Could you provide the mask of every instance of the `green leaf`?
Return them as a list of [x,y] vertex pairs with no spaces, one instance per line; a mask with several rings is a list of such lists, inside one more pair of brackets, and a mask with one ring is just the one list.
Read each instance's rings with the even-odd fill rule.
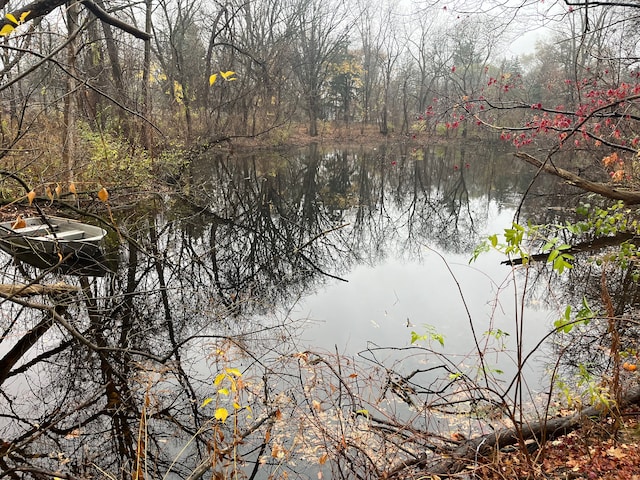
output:
[[413,344],[419,341],[424,340],[426,339],[424,335],[418,335],[415,331],[411,331],[411,344]]

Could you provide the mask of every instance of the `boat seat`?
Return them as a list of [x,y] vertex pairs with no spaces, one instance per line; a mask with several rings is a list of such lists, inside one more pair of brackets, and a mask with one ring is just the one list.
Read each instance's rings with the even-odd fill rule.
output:
[[81,230],[66,230],[64,231],[56,232],[55,236],[51,234],[47,236],[53,240],[57,239],[58,240],[77,240],[81,239],[85,237],[85,232]]
[[32,236],[37,235],[41,235],[49,233],[50,229],[47,225],[38,224],[34,225],[29,225],[21,228],[13,229],[13,231],[19,234]]

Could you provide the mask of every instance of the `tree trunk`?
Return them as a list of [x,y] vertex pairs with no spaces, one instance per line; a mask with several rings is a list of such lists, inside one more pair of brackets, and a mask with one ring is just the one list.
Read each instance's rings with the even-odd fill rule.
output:
[[[115,88],[114,96],[120,104],[126,106],[126,95],[125,84],[122,75],[122,70],[119,59],[118,50],[114,37],[111,25],[105,22],[101,22],[104,35],[107,52],[109,59],[113,81]],[[132,133],[130,126],[130,122],[128,112],[118,108],[118,117],[120,126],[126,139],[133,143],[134,139],[130,137]],[[103,0],[95,0],[95,3],[105,11],[105,8]],[[149,42],[146,40],[145,45]]]
[[311,94],[310,92],[308,112],[309,116],[309,135],[312,137],[318,136],[318,108],[316,95],[312,92]]
[[72,75],[66,76],[66,94],[64,98],[63,129],[63,138],[62,157],[63,163],[67,165],[67,178],[69,182],[74,182],[76,129],[77,113],[77,103],[76,92],[78,87],[74,76],[76,72],[76,39],[73,32],[78,28],[78,22],[79,8],[77,2],[68,2],[66,13],[68,32],[70,39],[67,49],[67,59],[68,67]]
[[[151,111],[151,98],[149,85],[150,81],[151,57],[151,40],[147,39],[144,45],[144,55],[143,66],[142,83],[141,87],[143,107],[142,112],[145,120],[142,125],[142,142],[144,147],[153,159],[153,153],[152,149],[153,145],[152,131],[150,123]],[[146,0],[145,27],[146,32],[150,33],[152,28],[152,0]]]

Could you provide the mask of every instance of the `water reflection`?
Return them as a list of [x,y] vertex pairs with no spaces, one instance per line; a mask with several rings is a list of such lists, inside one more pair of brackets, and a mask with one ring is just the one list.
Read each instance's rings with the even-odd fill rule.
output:
[[[221,478],[237,464],[249,475],[264,478],[284,469],[305,478],[310,472],[292,461],[320,448],[302,431],[295,435],[280,418],[298,418],[308,403],[317,414],[335,402],[348,417],[358,405],[371,411],[393,405],[390,399],[381,400],[373,385],[349,388],[350,401],[336,400],[331,378],[326,379],[325,405],[308,400],[321,375],[310,368],[329,361],[300,351],[312,343],[301,317],[290,310],[303,299],[334,305],[331,330],[348,331],[351,339],[372,340],[383,346],[394,342],[398,329],[405,346],[408,324],[422,324],[424,313],[389,312],[397,322],[387,322],[381,336],[373,339],[370,328],[355,328],[361,320],[371,321],[366,305],[393,292],[403,303],[419,309],[427,291],[430,304],[444,310],[430,312],[436,323],[464,356],[472,347],[460,326],[470,322],[454,281],[458,278],[472,305],[490,302],[500,283],[479,287],[480,270],[499,263],[490,256],[472,271],[451,276],[437,250],[454,263],[466,263],[479,237],[511,218],[519,192],[527,188],[531,175],[492,145],[466,149],[437,145],[417,150],[402,145],[356,150],[312,148],[301,152],[260,152],[249,156],[221,155],[193,160],[184,176],[175,179],[181,192],[145,212],[142,208],[118,219],[118,228],[125,239],[117,273],[100,278],[44,276],[41,283],[61,280],[80,290],[72,294],[8,299],[2,303],[1,429],[3,470],[10,475],[90,476],[104,473],[123,478],[148,469],[186,479],[212,471]],[[229,397],[219,394],[213,380],[219,373],[233,377],[225,368],[243,372],[243,386]],[[29,282],[43,272],[26,267],[18,269],[6,263],[2,283]],[[437,393],[439,401],[449,401],[451,379],[442,387],[416,390],[418,397]],[[213,420],[214,407],[225,406],[242,425]],[[446,373],[456,373],[458,363],[434,352],[432,369],[446,364]],[[423,430],[430,423],[424,410],[419,415],[397,408],[397,416],[409,414]],[[334,360],[344,368],[362,368],[340,358]],[[412,447],[403,452],[386,445],[402,457],[411,456]],[[304,452],[293,448],[297,441],[308,446]],[[372,375],[366,368],[351,379]],[[413,406],[436,404],[423,398]],[[413,289],[419,277],[424,283],[420,290]],[[461,317],[462,323],[439,321]],[[331,469],[315,462],[313,469]],[[424,363],[425,354],[412,356]],[[385,299],[393,310],[393,296]],[[333,288],[337,295],[322,296]],[[417,296],[415,303],[404,292]]]

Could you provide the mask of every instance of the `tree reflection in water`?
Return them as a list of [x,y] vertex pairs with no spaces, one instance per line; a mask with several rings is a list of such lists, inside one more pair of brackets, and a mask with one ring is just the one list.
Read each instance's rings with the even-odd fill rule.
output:
[[[345,477],[373,478],[387,471],[400,476],[402,460],[408,468],[437,444],[447,443],[429,413],[454,399],[461,401],[474,387],[450,380],[457,367],[426,348],[406,354],[430,357],[429,381],[394,373],[377,358],[365,367],[339,355],[300,353],[295,339],[302,324],[269,315],[313,291],[329,279],[344,279],[355,264],[376,264],[394,249],[409,258],[419,257],[425,242],[446,252],[469,253],[483,232],[491,201],[510,206],[528,185],[528,175],[515,173],[513,161],[489,145],[470,151],[443,145],[414,150],[402,145],[366,149],[276,153],[262,152],[249,156],[220,156],[193,160],[167,205],[150,213],[141,209],[118,216],[118,228],[124,238],[117,272],[103,278],[58,276],[5,262],[2,284],[67,282],[81,291],[30,297],[6,296],[2,304],[0,466],[8,478],[161,477],[195,478],[205,475],[223,479],[238,468],[250,477],[263,478],[286,471],[290,478],[338,468]],[[212,381],[228,367],[243,372],[237,390],[222,395]],[[221,406],[232,414],[223,424],[212,415]],[[489,394],[475,392],[474,402]]]

